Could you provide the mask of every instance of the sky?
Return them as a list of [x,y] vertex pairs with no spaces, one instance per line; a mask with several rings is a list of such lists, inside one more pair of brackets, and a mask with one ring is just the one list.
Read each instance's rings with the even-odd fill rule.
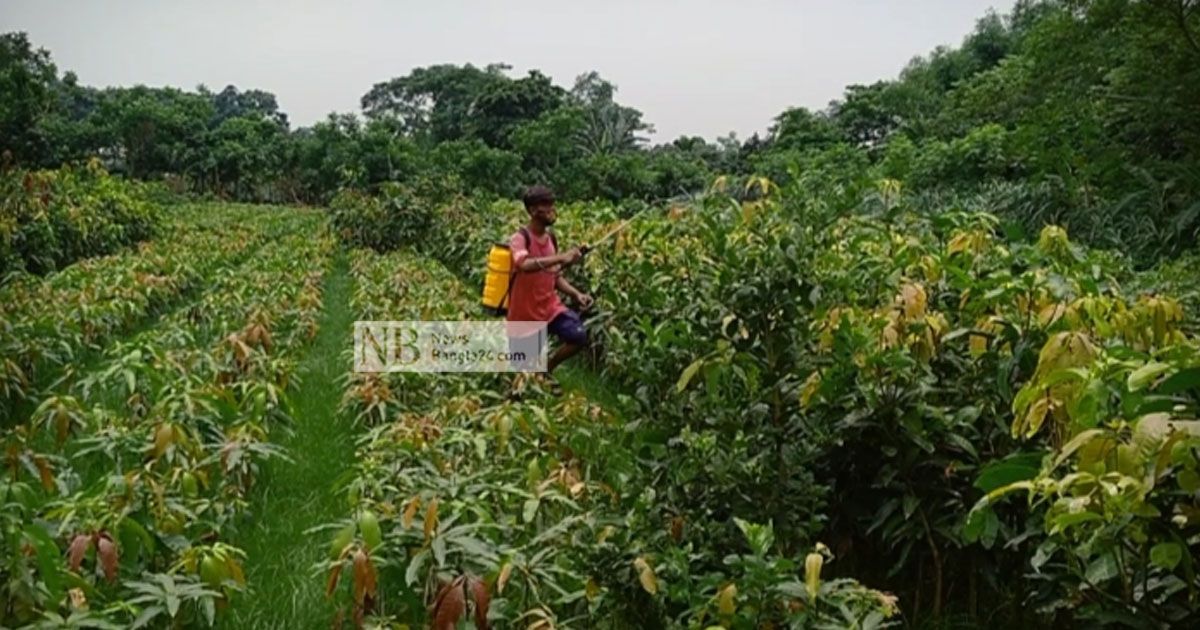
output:
[[892,78],[914,57],[941,45],[957,45],[989,9],[1008,12],[1014,0],[556,0],[424,0],[267,1],[263,0],[0,0],[0,31],[26,30],[35,45],[49,49],[60,71],[74,70],[84,84],[97,86],[166,85],[192,89],[201,84],[218,91],[227,84],[273,92],[294,126],[313,124],[331,112],[358,112],[360,97],[376,83],[408,73],[413,68],[441,63],[510,63],[514,78],[536,67],[567,88],[577,76],[593,69],[618,86],[617,100],[640,109],[657,130],[653,142],[668,142],[681,135],[698,135],[710,139],[733,131],[741,138],[766,130],[775,116],[791,105],[822,109],[848,85]]

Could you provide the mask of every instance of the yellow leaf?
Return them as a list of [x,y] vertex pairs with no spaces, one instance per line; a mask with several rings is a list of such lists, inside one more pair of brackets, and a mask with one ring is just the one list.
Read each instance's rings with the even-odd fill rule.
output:
[[682,393],[695,375],[704,364],[704,358],[699,358],[692,362],[681,374],[676,384],[676,389],[677,393]]
[[820,581],[820,575],[824,561],[824,557],[819,553],[814,552],[807,555],[805,562],[805,578],[806,590],[808,594],[810,603],[816,602],[819,593]]
[[507,562],[502,566],[497,579],[497,593],[502,593],[506,585],[510,578],[513,569],[511,562]]
[[720,590],[718,594],[718,610],[721,615],[726,616],[732,616],[736,611],[736,600],[738,592],[736,584],[731,583]]
[[657,579],[653,569],[643,557],[638,557],[634,562],[634,566],[637,571],[640,584],[647,593],[654,595],[657,593],[658,587]]
[[424,531],[425,539],[427,543],[431,540],[436,529],[438,521],[438,500],[435,496],[428,505],[425,516],[424,525]]
[[589,577],[585,585],[585,594],[589,601],[595,600],[601,594],[601,589],[594,579]]
[[898,300],[902,307],[906,319],[913,320],[923,316],[926,311],[927,299],[927,295],[923,286],[917,283],[908,283],[903,286]]
[[812,398],[816,395],[820,388],[822,381],[820,373],[814,371],[805,381],[801,387],[800,396],[800,400],[802,407],[806,408],[810,405]]

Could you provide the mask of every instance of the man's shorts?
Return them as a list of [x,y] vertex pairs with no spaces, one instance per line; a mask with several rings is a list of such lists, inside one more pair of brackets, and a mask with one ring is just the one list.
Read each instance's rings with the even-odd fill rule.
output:
[[[575,311],[567,310],[554,318],[547,326],[546,331],[558,338],[560,342],[573,345],[586,345],[588,341],[588,334],[579,315]],[[511,362],[515,368],[521,371],[527,371],[533,369],[534,362],[533,357],[537,356],[541,348],[539,342],[539,336],[529,336],[525,337],[509,337],[509,351],[514,354],[524,356],[524,360],[517,359],[515,355]]]
[[572,310],[567,309],[555,317],[549,324],[547,329],[563,343],[582,346],[588,344],[588,334],[579,314]]

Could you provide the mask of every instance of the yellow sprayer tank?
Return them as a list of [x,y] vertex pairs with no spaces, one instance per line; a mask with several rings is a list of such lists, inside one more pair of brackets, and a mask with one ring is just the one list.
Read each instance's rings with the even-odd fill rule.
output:
[[485,312],[495,315],[503,315],[507,314],[507,309],[512,277],[512,259],[510,247],[507,243],[496,243],[490,249],[487,259],[487,268],[482,295],[482,306]]

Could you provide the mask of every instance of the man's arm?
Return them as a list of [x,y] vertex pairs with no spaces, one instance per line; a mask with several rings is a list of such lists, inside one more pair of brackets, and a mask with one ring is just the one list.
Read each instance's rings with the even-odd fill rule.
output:
[[524,243],[520,236],[514,236],[509,245],[512,249],[512,263],[517,264],[517,270],[524,271],[539,271],[543,269],[551,269],[555,265],[569,265],[576,262],[583,255],[578,247],[572,247],[567,251],[549,256],[543,256],[536,258],[529,256],[529,251],[524,248]]

